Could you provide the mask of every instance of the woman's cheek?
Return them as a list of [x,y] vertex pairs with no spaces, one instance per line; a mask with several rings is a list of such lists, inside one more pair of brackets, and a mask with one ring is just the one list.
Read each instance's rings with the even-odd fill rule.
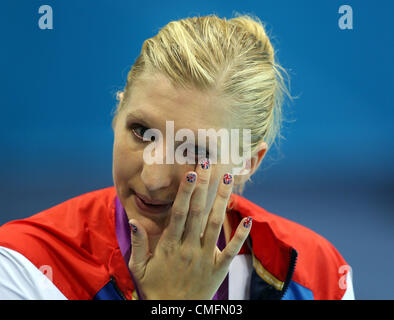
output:
[[133,158],[132,153],[128,152],[126,147],[122,143],[114,142],[113,163],[113,170],[114,180],[119,183],[126,181],[134,174],[133,169],[136,161],[136,157]]
[[116,174],[119,179],[124,180],[130,180],[136,173],[138,167],[137,162],[138,162],[138,158],[131,155],[122,155],[116,159]]

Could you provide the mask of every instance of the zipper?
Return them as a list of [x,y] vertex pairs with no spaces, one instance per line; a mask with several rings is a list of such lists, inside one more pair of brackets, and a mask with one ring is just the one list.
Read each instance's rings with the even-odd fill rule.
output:
[[118,294],[123,300],[127,300],[123,293],[122,292],[117,285],[116,282],[115,278],[111,275],[110,277],[110,281],[112,284],[115,290]]
[[290,248],[290,257],[289,266],[285,282],[279,299],[281,300],[285,294],[287,290],[293,275],[294,271],[295,271],[295,267],[297,260],[298,253],[297,252],[294,248]]

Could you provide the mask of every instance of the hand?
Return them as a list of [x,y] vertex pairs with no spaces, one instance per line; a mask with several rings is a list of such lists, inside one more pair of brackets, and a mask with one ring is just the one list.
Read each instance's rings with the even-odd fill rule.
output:
[[130,220],[133,232],[131,236],[132,246],[132,252],[129,263],[129,268],[143,299],[167,299],[171,300],[182,299],[212,299],[226,275],[231,261],[238,253],[249,233],[252,224],[245,223],[247,218],[242,219],[233,237],[221,253],[216,245],[224,220],[227,204],[231,194],[233,185],[233,178],[220,181],[216,197],[209,215],[205,231],[201,238],[200,235],[207,195],[211,169],[198,166],[196,172],[188,172],[180,184],[172,209],[169,223],[160,238],[153,255],[149,251],[149,245],[147,233],[137,220]]

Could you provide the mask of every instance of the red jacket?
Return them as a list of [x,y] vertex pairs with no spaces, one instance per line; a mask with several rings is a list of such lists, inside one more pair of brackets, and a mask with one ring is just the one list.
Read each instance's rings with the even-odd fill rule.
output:
[[[120,298],[132,299],[136,297],[133,283],[119,247],[115,232],[115,202],[116,192],[113,186],[78,196],[28,218],[9,222],[0,228],[0,246],[19,252],[36,267],[51,266],[52,282],[67,299]],[[324,238],[312,231],[298,224],[268,212],[262,208],[240,196],[232,195],[235,205],[229,213],[230,220],[233,227],[232,236],[242,217],[249,216],[253,217],[253,225],[250,234],[250,249],[245,243],[239,254],[252,252],[253,268],[250,286],[250,299],[342,299],[347,288],[340,284],[344,276],[340,267],[348,265],[335,248]]]

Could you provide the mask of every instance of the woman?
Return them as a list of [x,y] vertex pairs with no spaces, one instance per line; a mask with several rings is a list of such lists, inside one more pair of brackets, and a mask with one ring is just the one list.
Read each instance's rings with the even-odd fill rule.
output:
[[[119,101],[112,124],[114,130],[113,171],[114,186],[79,196],[26,219],[10,222],[0,228],[0,297],[4,299],[322,299],[353,298],[350,274],[339,271],[348,265],[334,247],[325,239],[304,227],[268,212],[235,193],[241,193],[247,180],[254,174],[279,132],[282,98],[286,90],[273,48],[260,20],[246,15],[227,20],[213,15],[170,22],[154,37],[145,41],[141,53],[130,70],[124,91],[118,94]],[[233,157],[227,162],[225,155],[236,144],[240,146],[244,166],[240,169]],[[207,147],[206,138],[212,138],[212,133],[229,133],[231,144],[226,146],[223,138]],[[250,139],[239,141],[230,133],[235,129],[249,129]],[[179,132],[194,136],[181,145]],[[201,132],[211,133],[201,138]],[[175,139],[170,135],[176,131]]]

